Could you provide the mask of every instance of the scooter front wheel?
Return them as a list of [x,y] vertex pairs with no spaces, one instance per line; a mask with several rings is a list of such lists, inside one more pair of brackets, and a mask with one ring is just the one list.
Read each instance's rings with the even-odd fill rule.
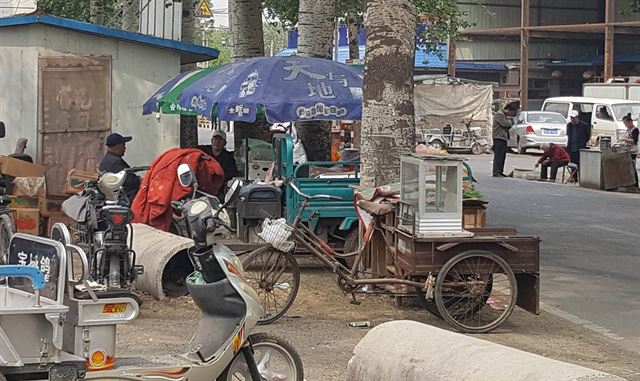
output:
[[293,254],[280,251],[270,246],[266,246],[250,253],[243,263],[247,281],[256,291],[260,297],[259,301],[263,309],[263,315],[259,317],[258,324],[268,324],[277,320],[285,314],[293,303],[297,295],[300,283],[300,272],[298,264]]
[[[304,372],[302,362],[300,356],[292,345],[283,339],[264,333],[249,335],[249,341],[251,342],[253,350],[253,356],[258,372],[264,381],[304,381]],[[250,380],[252,379],[250,371],[244,356],[243,351],[239,351],[220,377],[219,376],[218,381],[233,381]]]

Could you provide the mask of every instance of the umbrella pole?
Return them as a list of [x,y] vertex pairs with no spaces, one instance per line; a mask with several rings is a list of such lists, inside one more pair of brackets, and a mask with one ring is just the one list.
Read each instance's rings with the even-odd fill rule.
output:
[[245,181],[248,182],[249,180],[249,138],[245,138]]

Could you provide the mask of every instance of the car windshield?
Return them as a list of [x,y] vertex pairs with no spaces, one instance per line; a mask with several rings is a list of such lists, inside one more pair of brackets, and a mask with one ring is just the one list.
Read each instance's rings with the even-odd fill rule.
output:
[[565,124],[567,123],[563,116],[559,114],[555,113],[529,113],[527,116],[527,122],[532,123],[550,123]]
[[629,103],[627,104],[618,104],[612,105],[613,111],[617,120],[622,122],[622,118],[629,113],[631,113],[632,119],[637,122],[640,111],[640,103]]

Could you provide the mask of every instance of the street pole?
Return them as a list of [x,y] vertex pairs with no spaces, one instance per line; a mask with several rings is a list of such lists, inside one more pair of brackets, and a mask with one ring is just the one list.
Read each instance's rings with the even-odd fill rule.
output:
[[335,27],[334,36],[334,50],[333,59],[334,61],[338,61],[339,55],[339,37],[340,18],[336,17]]
[[520,67],[520,103],[522,110],[527,110],[528,98],[528,83],[529,75],[528,77],[529,65],[529,28],[530,0],[521,0],[521,25],[520,38],[521,42]]
[[614,76],[614,41],[615,27],[613,26],[615,13],[615,5],[614,0],[605,0],[605,28],[604,51],[604,80],[605,82]]

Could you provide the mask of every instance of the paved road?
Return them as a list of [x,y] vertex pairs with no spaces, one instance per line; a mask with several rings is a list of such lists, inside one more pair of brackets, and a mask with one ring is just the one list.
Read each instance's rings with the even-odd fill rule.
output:
[[[543,308],[597,331],[619,342],[624,346],[640,353],[640,195],[636,195],[590,190],[570,185],[553,184],[507,178],[494,178],[490,177],[491,155],[469,156],[475,175],[479,180],[478,188],[489,201],[488,226],[515,226],[521,234],[539,235],[542,239],[541,261],[542,295]],[[537,155],[513,155],[509,154],[505,168],[520,167],[532,167]]]

